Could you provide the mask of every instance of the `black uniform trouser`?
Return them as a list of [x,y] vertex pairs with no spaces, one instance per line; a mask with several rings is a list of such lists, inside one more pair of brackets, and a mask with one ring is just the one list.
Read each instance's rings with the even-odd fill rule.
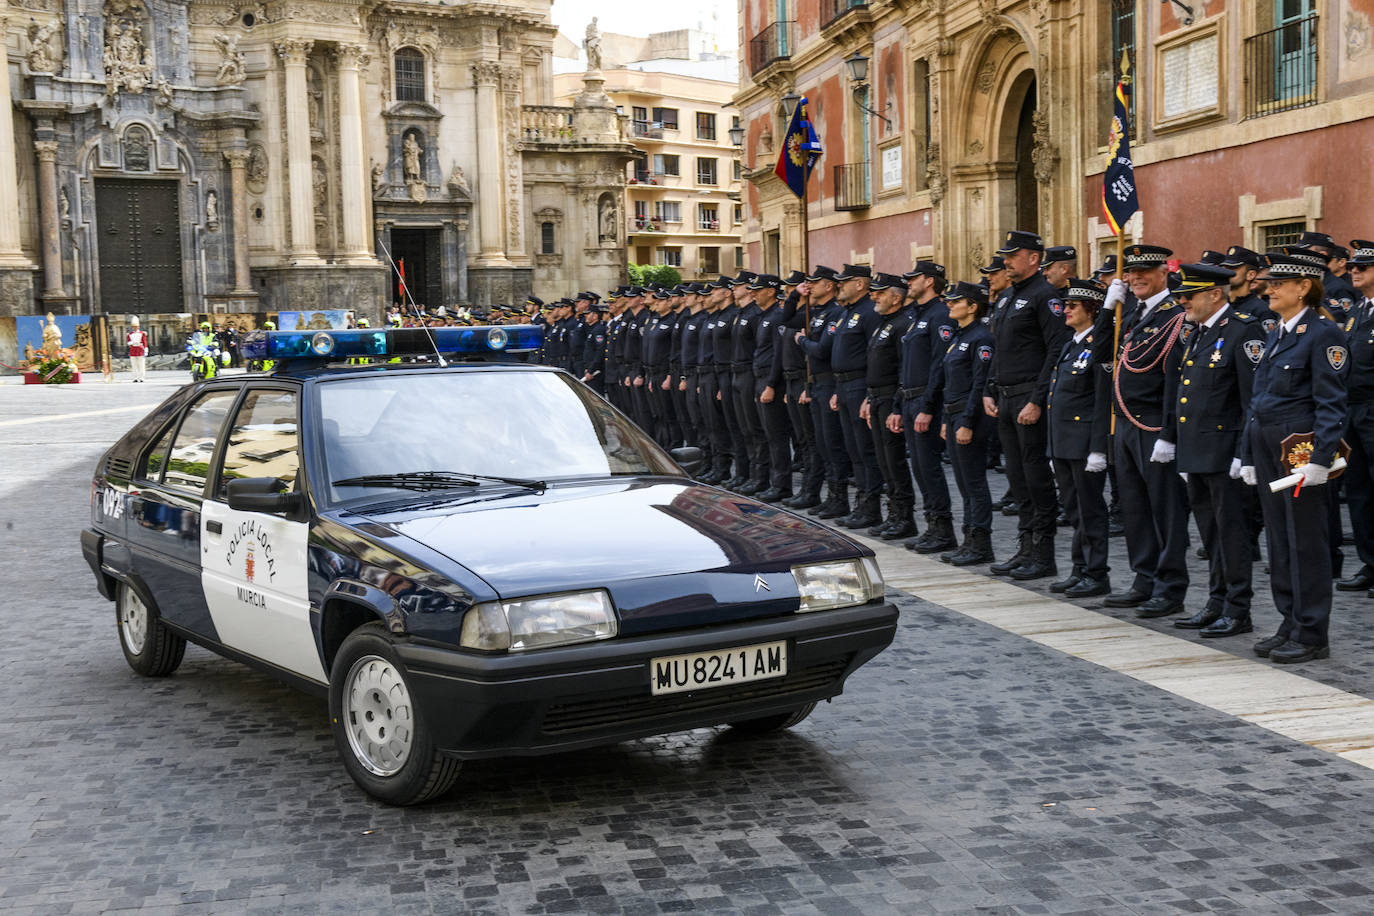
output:
[[810,405],[801,403],[800,399],[807,386],[805,376],[785,380],[786,408],[789,420],[797,442],[797,454],[805,459],[806,465],[801,483],[801,492],[806,493],[819,492],[824,477],[826,464],[816,432]]
[[1135,575],[1133,588],[1151,596],[1182,601],[1190,582],[1186,565],[1187,533],[1187,498],[1174,462],[1161,463],[1149,461],[1158,433],[1139,429],[1127,419],[1117,424],[1115,451],[1118,490],[1130,566]]
[[1355,549],[1361,564],[1374,571],[1374,402],[1363,402],[1349,405],[1345,439],[1351,449],[1348,459],[1348,468],[1341,479],[1344,483]]
[[733,391],[737,421],[744,444],[749,456],[749,465],[752,472],[751,479],[764,484],[769,478],[768,452],[756,399],[753,369],[737,369],[733,375]]
[[1208,607],[1223,608],[1228,617],[1249,618],[1253,594],[1252,575],[1253,564],[1249,540],[1246,535],[1244,483],[1230,477],[1229,470],[1217,473],[1189,473],[1186,487],[1190,504],[1203,544],[1208,552],[1209,572]]
[[632,415],[636,423],[652,437],[653,435],[654,420],[650,409],[647,388],[648,382],[646,378],[641,385],[635,386],[634,379],[639,377],[638,373],[630,377],[630,385],[627,389],[630,397]]
[[[952,449],[951,463],[956,484],[963,501],[963,526],[990,532],[992,525],[991,499],[987,477],[988,442],[996,426],[995,421],[982,412],[973,422],[971,442],[964,446],[956,441],[957,430],[954,423],[947,423],[946,442]],[[946,417],[952,415],[951,406],[947,404],[944,412]],[[963,405],[954,404],[956,409]]]
[[728,435],[731,442],[731,449],[735,464],[735,472],[738,477],[747,478],[750,473],[750,458],[746,442],[741,429],[734,396],[733,373],[729,367],[717,370],[716,376],[719,401]]
[[852,464],[846,446],[839,412],[830,410],[830,400],[836,393],[835,383],[814,381],[811,388],[811,401],[812,425],[825,466],[825,479],[833,484],[846,483],[852,475]]
[[601,396],[605,397],[604,375],[599,372],[588,381],[584,383]]
[[909,400],[902,404],[902,422],[913,473],[922,495],[924,513],[928,520],[952,518],[952,508],[950,495],[943,468],[942,459],[946,444],[939,434],[942,412],[937,407],[930,427],[925,433],[917,433],[914,428],[915,417],[919,414],[919,401]]
[[662,367],[646,368],[644,375],[644,387],[646,403],[650,417],[649,433],[661,445],[666,447],[667,411],[670,409],[667,404],[667,393],[662,390],[661,386],[667,374],[666,368]]
[[857,488],[860,494],[876,494],[881,490],[883,479],[879,468],[871,434],[865,422],[859,415],[867,391],[865,379],[861,377],[849,381],[836,383],[836,391],[845,448],[852,464]]
[[892,433],[886,426],[887,417],[893,412],[894,397],[890,395],[870,400],[869,427],[880,472],[886,486],[890,505],[894,511],[906,515],[914,510],[915,495],[910,471],[907,460],[904,436],[900,433]]
[[721,405],[715,398],[718,387],[714,368],[698,372],[697,380],[697,396],[704,427],[710,439],[713,464],[713,469],[720,472],[728,471],[732,455],[732,444],[725,423]]
[[755,402],[763,433],[769,471],[769,486],[790,494],[792,490],[791,475],[791,432],[786,406],[783,402],[784,390],[774,389],[772,401],[764,403],[759,399],[768,384],[765,378],[755,378]]
[[1031,391],[1022,394],[997,398],[997,429],[1004,453],[1004,467],[1011,492],[1018,505],[1018,529],[1022,536],[1034,536],[1052,541],[1055,535],[1058,507],[1053,476],[1048,455],[1047,421],[1044,412],[1036,423],[1025,426],[1017,421],[1017,416],[1030,400]]
[[1109,577],[1108,556],[1108,510],[1105,498],[1105,472],[1087,472],[1085,459],[1053,458],[1053,466],[1060,496],[1074,531],[1071,543],[1071,558],[1074,573],[1105,581]]
[[1248,433],[1248,448],[1257,477],[1269,555],[1271,591],[1274,603],[1283,618],[1276,634],[1307,646],[1327,646],[1333,589],[1328,508],[1331,491],[1329,485],[1304,487],[1295,499],[1292,489],[1271,494],[1267,483],[1287,475],[1280,461],[1282,440],[1296,432],[1309,432],[1315,427],[1311,415],[1268,426],[1251,422]]
[[685,370],[680,382],[682,390],[678,390],[676,396],[679,403],[679,415],[683,420],[684,443],[702,448],[704,457],[709,457],[711,447],[709,434],[705,428],[705,422],[700,410],[700,403],[696,390],[699,383],[698,374],[695,369]]

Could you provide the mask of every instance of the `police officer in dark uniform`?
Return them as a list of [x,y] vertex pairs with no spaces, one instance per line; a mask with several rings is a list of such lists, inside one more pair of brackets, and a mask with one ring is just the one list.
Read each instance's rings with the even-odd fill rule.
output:
[[811,512],[821,519],[843,518],[849,514],[848,484],[853,472],[851,460],[845,442],[840,413],[831,407],[836,391],[835,376],[831,360],[835,335],[846,310],[835,299],[838,289],[835,269],[819,264],[807,278],[807,294],[811,301],[811,315],[804,333],[793,335],[807,357],[811,374],[810,401],[813,424],[826,468],[825,477],[828,484],[827,498]]
[[706,321],[704,288],[694,285],[690,286],[678,328],[678,359],[681,375],[678,385],[681,414],[684,419],[686,443],[702,449],[704,475],[713,467],[711,435],[701,411],[699,395],[700,335]]
[[[1125,281],[1113,280],[1099,325],[1105,353],[1100,361],[1113,361],[1116,421],[1114,451],[1116,477],[1126,530],[1127,551],[1135,579],[1127,590],[1107,596],[1104,602],[1109,607],[1137,607],[1137,616],[1151,618],[1181,612],[1189,580],[1186,564],[1187,532],[1187,500],[1175,463],[1174,422],[1185,317],[1167,286],[1169,249],[1152,245],[1131,245],[1124,252]],[[1111,360],[1115,298],[1124,296],[1128,285],[1135,304],[1122,318],[1119,354]]]
[[900,422],[900,407],[897,400],[901,376],[901,340],[911,327],[913,311],[906,303],[908,283],[901,276],[878,272],[870,284],[869,291],[880,320],[868,341],[866,395],[861,414],[868,425],[878,463],[888,494],[888,511],[885,522],[870,528],[867,533],[888,540],[913,538],[917,533],[914,517],[915,496],[903,438],[899,430],[892,430],[889,420],[894,417]]
[[1247,248],[1232,245],[1218,263],[1235,274],[1231,279],[1229,298],[1231,306],[1236,312],[1250,315],[1257,318],[1265,335],[1277,327],[1277,320],[1269,308],[1266,300],[1255,291],[1255,279],[1264,266],[1263,256]]
[[608,338],[605,323],[600,319],[610,310],[608,306],[599,302],[593,302],[589,306],[584,318],[586,332],[583,336],[583,350],[579,362],[583,370],[582,380],[599,394],[605,395],[605,382],[604,378]]
[[779,358],[775,373],[775,384],[781,384],[790,426],[796,438],[796,456],[803,463],[800,490],[794,497],[782,500],[782,504],[793,509],[809,509],[821,505],[820,492],[825,478],[826,464],[813,419],[806,357],[796,337],[798,332],[805,332],[811,312],[809,297],[810,288],[803,270],[793,270],[782,282],[784,300],[779,318]]
[[1069,287],[1069,281],[1076,272],[1077,251],[1073,246],[1050,246],[1045,249],[1043,264],[1043,273],[1047,281],[1053,287],[1062,294]]
[[953,527],[951,502],[942,461],[947,446],[940,436],[942,403],[927,397],[932,371],[937,368],[957,328],[942,297],[946,281],[945,266],[926,260],[918,260],[912,271],[904,274],[912,315],[910,324],[901,341],[899,386],[896,409],[889,421],[889,429],[904,433],[912,471],[921,493],[927,530],[917,538],[904,545],[918,553],[929,554],[952,550],[958,546]]
[[984,402],[987,413],[997,421],[1008,481],[1019,511],[1018,550],[1012,558],[989,569],[1002,576],[1019,570],[1019,578],[1030,579],[1057,574],[1054,551],[1058,506],[1047,449],[1047,433],[1043,415],[1052,370],[1068,334],[1062,318],[1062,299],[1039,271],[1044,247],[1037,233],[1015,230],[1006,233],[1004,246],[999,250],[1012,283],[1002,296],[1000,308],[990,324],[996,344]]
[[836,278],[839,284],[837,301],[845,308],[834,334],[830,355],[836,382],[836,393],[832,398],[832,408],[840,412],[842,434],[854,471],[858,490],[853,511],[838,522],[841,526],[853,529],[872,527],[881,520],[881,492],[883,481],[869,428],[861,415],[867,388],[867,343],[881,321],[867,291],[873,273],[867,265],[845,264]]
[[624,386],[628,394],[632,418],[648,434],[652,435],[653,419],[649,409],[645,385],[645,371],[643,359],[644,330],[648,322],[653,316],[645,304],[651,291],[643,288],[639,294],[631,299],[625,328],[624,367]]
[[1326,268],[1322,278],[1322,284],[1325,297],[1325,305],[1337,321],[1344,322],[1347,313],[1353,304],[1361,299],[1350,280],[1344,273],[1345,263],[1349,255],[1348,250],[1338,244],[1327,233],[1305,231],[1299,239],[1298,246],[1320,253],[1326,260]]
[[734,327],[741,308],[737,301],[736,287],[745,284],[752,275],[742,272],[738,278],[726,278],[727,290],[724,306],[717,312],[714,333],[714,352],[717,382],[717,398],[722,408],[722,413],[730,441],[735,474],[720,483],[730,490],[742,486],[751,479],[750,454],[740,424],[734,392]]
[[667,448],[672,447],[669,395],[666,387],[670,381],[668,362],[671,350],[672,321],[670,315],[671,291],[662,288],[650,297],[651,316],[644,325],[642,353],[646,398],[652,421],[651,434],[659,444]]
[[1189,502],[1209,560],[1209,595],[1206,607],[1189,618],[1175,621],[1176,628],[1199,629],[1205,638],[1225,637],[1251,632],[1252,560],[1249,543],[1236,535],[1245,528],[1245,488],[1240,482],[1240,433],[1249,407],[1254,370],[1263,357],[1265,333],[1258,319],[1231,306],[1227,300],[1233,271],[1221,266],[1190,264],[1181,269],[1181,284],[1175,295],[1186,310],[1191,327],[1184,346],[1174,428],[1178,470],[1185,478]]
[[1110,592],[1108,560],[1108,512],[1103,492],[1109,447],[1110,367],[1097,360],[1094,323],[1106,294],[1105,286],[1093,280],[1070,278],[1064,293],[1065,320],[1072,333],[1061,352],[1052,377],[1047,409],[1049,450],[1065,511],[1074,530],[1071,546],[1072,570],[1068,576],[1051,584],[1050,590],[1074,598],[1086,598]]
[[750,286],[758,274],[742,270],[732,290],[739,309],[735,316],[731,334],[732,389],[736,416],[742,442],[748,454],[751,477],[734,488],[743,495],[752,495],[767,489],[769,477],[767,445],[756,399],[753,363],[759,310]]
[[1345,324],[1346,345],[1349,352],[1348,409],[1345,438],[1350,447],[1349,467],[1342,478],[1346,492],[1355,550],[1362,565],[1353,576],[1337,581],[1336,588],[1345,591],[1367,590],[1369,597],[1374,598],[1374,241],[1356,239],[1350,243],[1354,250],[1348,264],[1358,298],[1352,305]]
[[600,297],[593,292],[583,291],[578,294],[574,302],[574,315],[570,326],[568,346],[569,355],[568,360],[570,370],[575,377],[581,379],[585,373],[585,368],[582,364],[587,328],[586,317],[591,305],[599,301]]
[[942,433],[951,452],[951,464],[963,504],[963,526],[967,533],[963,546],[947,555],[950,563],[957,566],[968,566],[991,562],[995,559],[990,538],[992,519],[991,498],[987,482],[986,445],[995,429],[995,423],[982,402],[995,356],[993,333],[980,320],[987,307],[986,293],[980,285],[959,281],[945,296],[950,317],[959,325],[932,375],[928,398],[942,402]]
[[763,448],[763,467],[767,468],[767,487],[753,494],[762,502],[777,502],[793,495],[791,478],[790,429],[781,385],[779,332],[782,312],[778,304],[778,297],[782,289],[781,281],[776,275],[760,274],[748,285],[756,310],[752,364],[754,379],[754,405],[762,432]]
[[[1254,644],[1256,654],[1280,663],[1304,662],[1329,656],[1328,630],[1332,596],[1328,479],[1346,422],[1348,358],[1347,339],[1339,326],[1318,313],[1324,297],[1321,285],[1322,267],[1288,255],[1271,254],[1267,274],[1271,308],[1281,320],[1280,326],[1266,337],[1264,357],[1255,371],[1250,408],[1242,438],[1241,477],[1248,485],[1258,485],[1265,518],[1273,600],[1283,619],[1275,635]],[[1297,491],[1270,492],[1268,483],[1286,476],[1285,456],[1304,480]],[[1284,441],[1294,433],[1312,433],[1311,455],[1284,455]]]
[[724,418],[722,403],[718,396],[719,390],[716,367],[716,330],[720,311],[730,297],[729,279],[722,276],[707,285],[701,330],[699,336],[698,379],[697,390],[700,410],[711,439],[713,461],[709,473],[702,478],[705,483],[720,484],[731,477],[733,446]]
[[631,299],[632,287],[624,287],[611,300],[611,317],[607,323],[608,342],[605,381],[608,398],[612,404],[628,415],[632,414],[627,391],[623,384],[625,376],[624,356],[625,338],[624,332],[627,322],[627,309]]

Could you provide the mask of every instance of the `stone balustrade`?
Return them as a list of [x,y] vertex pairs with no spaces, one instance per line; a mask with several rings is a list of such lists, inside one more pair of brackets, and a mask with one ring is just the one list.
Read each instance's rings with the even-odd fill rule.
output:
[[572,126],[573,108],[569,106],[523,105],[521,115],[522,138],[527,142],[559,143],[573,140],[573,130]]

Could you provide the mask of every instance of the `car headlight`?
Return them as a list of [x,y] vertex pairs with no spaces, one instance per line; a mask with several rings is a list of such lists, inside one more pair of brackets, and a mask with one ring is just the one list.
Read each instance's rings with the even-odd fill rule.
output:
[[612,638],[618,633],[618,622],[608,593],[602,589],[476,605],[464,617],[460,644],[468,648],[488,650],[520,650],[556,646]]
[[859,605],[882,597],[884,593],[884,582],[876,561],[871,557],[798,566],[792,569],[798,589],[800,600],[799,613]]

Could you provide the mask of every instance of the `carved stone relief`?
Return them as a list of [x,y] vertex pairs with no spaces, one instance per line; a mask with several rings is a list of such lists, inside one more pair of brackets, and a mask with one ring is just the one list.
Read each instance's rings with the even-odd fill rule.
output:
[[105,38],[102,57],[105,73],[106,95],[111,97],[122,91],[140,95],[151,84],[154,68],[152,51],[145,42],[145,28],[151,25],[143,0],[107,0],[104,6]]

